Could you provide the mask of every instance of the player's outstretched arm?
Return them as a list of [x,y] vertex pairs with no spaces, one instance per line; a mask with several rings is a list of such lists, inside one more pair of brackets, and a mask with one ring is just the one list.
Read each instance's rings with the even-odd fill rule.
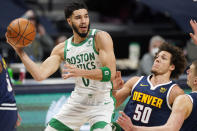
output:
[[114,53],[113,42],[111,37],[107,32],[101,31],[97,33],[96,36],[95,40],[97,49],[98,49],[100,61],[101,61],[103,67],[108,67],[111,71],[111,79],[112,81],[115,77],[116,73],[116,61]]
[[23,48],[20,48],[16,47],[10,43],[8,41],[8,39],[6,35],[7,43],[8,43],[13,47],[16,52],[25,66],[26,68],[30,73],[35,80],[39,81],[43,80],[47,78],[52,74],[58,69],[61,62],[61,54],[60,56],[61,50],[59,50],[64,48],[60,47],[61,45],[61,44],[55,47],[52,52],[50,56],[44,62],[40,64],[39,65],[32,61],[29,57],[23,50]]
[[194,20],[190,20],[190,24],[193,30],[194,34],[192,33],[190,33],[190,35],[196,45],[197,45],[197,22]]
[[120,106],[127,98],[127,97],[131,95],[131,91],[136,82],[141,78],[139,77],[135,77],[137,76],[130,78],[123,86],[120,90],[114,90],[113,93],[114,98],[115,96],[116,102],[116,107]]

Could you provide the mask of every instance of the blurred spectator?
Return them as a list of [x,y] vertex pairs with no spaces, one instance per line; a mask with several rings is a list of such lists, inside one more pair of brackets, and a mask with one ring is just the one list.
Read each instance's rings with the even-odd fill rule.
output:
[[186,55],[188,62],[189,66],[192,62],[193,61],[197,59],[196,51],[197,53],[197,45],[195,45],[192,39],[191,39],[187,41],[185,49]]
[[165,42],[164,38],[161,38],[163,37],[156,35],[158,36],[154,36],[150,39],[149,46],[149,52],[144,54],[140,62],[139,67],[137,73],[137,75],[141,76],[142,75],[147,75],[151,74],[151,70],[153,63],[155,54],[156,54],[159,49],[159,45],[160,47],[164,41]]
[[56,39],[55,44],[55,46],[59,44],[60,43],[64,42],[67,38],[65,35],[61,35],[63,36],[60,36]]
[[31,59],[37,62],[39,62],[43,60],[44,56],[45,55],[49,55],[54,45],[54,41],[53,40],[46,32],[44,26],[40,24],[39,19],[39,18],[33,10],[28,10],[22,17],[29,19],[35,26],[36,28],[37,33],[34,41],[28,46],[24,48],[25,52],[29,55]]

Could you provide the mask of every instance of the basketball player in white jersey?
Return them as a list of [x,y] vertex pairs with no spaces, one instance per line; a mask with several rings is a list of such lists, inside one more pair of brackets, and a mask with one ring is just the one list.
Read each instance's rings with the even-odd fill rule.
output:
[[94,29],[89,29],[90,25],[88,10],[84,3],[68,3],[65,8],[65,16],[68,23],[71,27],[73,31],[73,36],[61,43],[56,46],[52,51],[51,55],[40,65],[36,65],[27,55],[22,48],[13,47],[28,70],[31,74],[35,80],[39,81],[43,80],[47,78],[55,72],[59,67],[61,62],[64,61],[66,62],[66,69],[64,70],[65,74],[61,75],[65,79],[71,77],[75,77],[76,81],[75,88],[66,104],[62,108],[59,113],[52,118],[45,130],[48,131],[72,131],[79,130],[84,123],[89,122],[91,127],[90,131],[112,131],[111,127],[109,124],[112,119],[115,102],[111,94],[112,87],[111,80],[114,79],[116,71],[116,64],[115,57],[113,49],[113,43],[111,38],[109,34],[105,32]]

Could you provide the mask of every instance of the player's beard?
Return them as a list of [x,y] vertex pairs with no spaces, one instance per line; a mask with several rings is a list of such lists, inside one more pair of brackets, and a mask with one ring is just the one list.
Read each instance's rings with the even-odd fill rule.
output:
[[87,32],[85,33],[80,33],[76,26],[73,24],[72,25],[73,30],[81,37],[83,38],[87,36],[90,29],[90,23],[89,23]]

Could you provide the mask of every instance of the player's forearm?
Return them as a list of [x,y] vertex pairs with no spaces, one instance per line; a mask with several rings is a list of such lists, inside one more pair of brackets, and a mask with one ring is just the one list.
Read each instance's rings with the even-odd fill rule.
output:
[[87,79],[99,80],[103,82],[107,82],[112,80],[114,76],[114,74],[112,74],[112,72],[110,68],[106,67],[101,67],[101,68],[90,70],[84,70],[84,73],[82,73],[82,77],[89,78]]
[[116,104],[115,107],[117,108],[118,107],[123,103],[125,99],[120,99],[116,97],[115,96],[116,100]]
[[119,90],[114,90],[113,89],[112,94],[115,98],[116,99],[116,103],[115,107],[117,108],[118,107],[125,101],[127,97],[125,96],[123,96],[119,94]]
[[136,131],[178,131],[178,129],[173,129],[175,128],[165,125],[161,126],[155,126],[151,127],[139,126],[133,126],[131,131],[133,130]]
[[102,73],[101,69],[94,69],[92,70],[83,70],[83,74],[82,72],[81,77],[88,78],[86,79],[98,80],[102,80]]
[[44,79],[45,79],[42,75],[42,73],[38,65],[31,60],[26,53],[22,50],[16,50],[16,51],[19,56],[21,60],[25,66],[27,70],[32,76],[35,80],[40,81]]

